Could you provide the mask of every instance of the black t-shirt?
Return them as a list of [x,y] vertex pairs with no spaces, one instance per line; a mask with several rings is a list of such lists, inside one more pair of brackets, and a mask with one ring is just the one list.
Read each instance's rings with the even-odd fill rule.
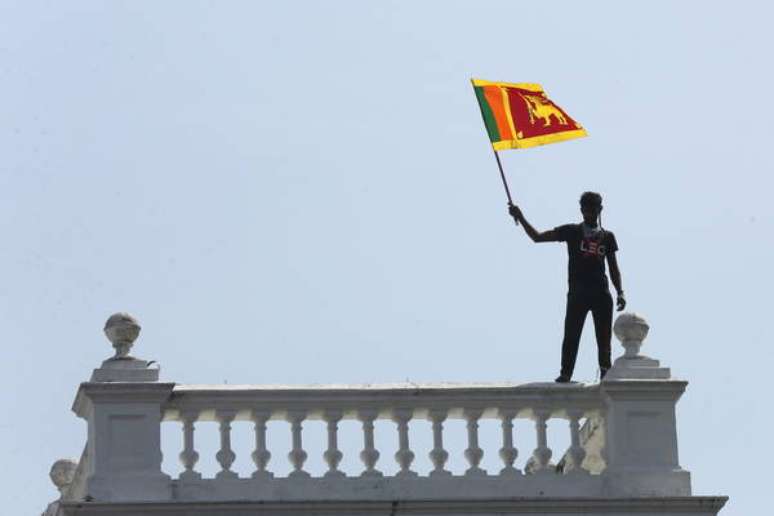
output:
[[570,291],[579,290],[608,290],[607,277],[605,273],[605,259],[608,254],[616,252],[618,247],[614,234],[609,231],[600,229],[590,230],[581,223],[563,225],[555,228],[558,239],[567,243],[568,257],[568,281]]

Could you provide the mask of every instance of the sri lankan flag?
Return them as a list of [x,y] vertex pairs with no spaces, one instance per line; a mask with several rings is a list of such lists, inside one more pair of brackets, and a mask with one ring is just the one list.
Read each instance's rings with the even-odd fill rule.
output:
[[586,130],[549,99],[539,84],[492,82],[473,79],[473,86],[479,103],[486,128],[494,150],[500,150],[532,147],[587,136]]

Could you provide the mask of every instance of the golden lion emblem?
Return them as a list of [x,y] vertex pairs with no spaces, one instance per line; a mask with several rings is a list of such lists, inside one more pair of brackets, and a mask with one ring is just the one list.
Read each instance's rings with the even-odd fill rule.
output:
[[560,125],[568,125],[568,121],[561,111],[558,109],[546,99],[542,97],[524,95],[523,97],[527,105],[531,124],[535,124],[535,119],[542,119],[544,127],[549,127],[552,123],[551,116],[555,117]]

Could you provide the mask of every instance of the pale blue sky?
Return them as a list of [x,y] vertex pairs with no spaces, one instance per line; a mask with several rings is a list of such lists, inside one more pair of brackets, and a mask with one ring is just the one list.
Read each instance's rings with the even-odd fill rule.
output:
[[[531,222],[541,230],[578,219],[577,195],[590,188],[605,195],[605,225],[617,233],[624,283],[631,309],[645,314],[653,327],[645,349],[691,383],[678,408],[681,465],[693,472],[694,493],[731,495],[724,516],[763,514],[769,482],[771,417],[768,397],[774,210],[771,205],[772,13],[764,2],[234,2],[6,1],[0,1],[0,264],[3,273],[0,330],[5,359],[0,400],[7,416],[0,422],[1,504],[11,514],[36,514],[56,495],[46,475],[53,459],[80,454],[86,426],[69,411],[77,387],[110,352],[100,329],[109,313],[125,309],[139,317],[144,329],[135,352],[161,363],[163,379],[186,383],[260,383],[545,380],[557,375],[566,276],[565,249],[556,244],[533,245],[511,221],[468,78],[538,83],[590,132],[586,139],[501,155],[515,194]],[[591,326],[587,324],[575,377],[592,380],[596,369]]]

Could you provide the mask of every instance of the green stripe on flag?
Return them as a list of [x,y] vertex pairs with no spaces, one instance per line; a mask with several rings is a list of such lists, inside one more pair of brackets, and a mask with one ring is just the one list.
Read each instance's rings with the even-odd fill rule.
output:
[[484,95],[483,87],[474,87],[475,93],[478,100],[484,121],[490,140],[493,143],[501,140],[500,135],[494,115]]

